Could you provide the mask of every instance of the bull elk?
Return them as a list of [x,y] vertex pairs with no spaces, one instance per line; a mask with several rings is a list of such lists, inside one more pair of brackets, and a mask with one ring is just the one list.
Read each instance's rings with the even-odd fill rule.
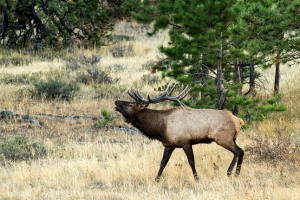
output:
[[[127,93],[135,100],[134,102],[122,101],[119,100],[115,101],[116,111],[120,112],[128,123],[130,123],[142,132],[146,136],[151,139],[155,139],[161,142],[164,147],[164,151],[160,166],[160,168],[156,177],[156,181],[159,181],[161,175],[175,148],[182,148],[187,156],[189,164],[192,170],[195,179],[198,180],[198,175],[195,168],[194,156],[192,146],[199,143],[210,143],[214,141],[219,145],[232,152],[234,155],[233,159],[227,171],[227,175],[230,176],[237,161],[236,175],[240,174],[241,167],[243,160],[244,152],[236,143],[236,139],[241,128],[244,123],[243,120],[235,116],[231,112],[224,110],[202,109],[193,109],[184,105],[181,101],[187,94],[190,91],[188,86],[176,96],[171,96],[176,84],[172,88],[168,93],[171,81],[163,94],[153,99],[148,96],[147,100],[137,91],[131,90]],[[153,104],[161,102],[166,100],[174,101],[181,104],[183,108],[179,107],[173,108],[166,110],[153,110],[147,108],[149,104]]]

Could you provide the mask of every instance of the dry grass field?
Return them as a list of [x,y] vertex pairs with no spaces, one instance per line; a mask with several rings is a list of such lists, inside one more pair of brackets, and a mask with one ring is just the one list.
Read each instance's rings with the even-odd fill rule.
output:
[[[2,63],[0,67],[0,110],[9,110],[22,115],[28,115],[43,122],[42,126],[32,123],[27,123],[19,117],[8,119],[0,119],[0,139],[22,134],[26,135],[29,139],[43,142],[48,150],[46,156],[39,159],[13,162],[5,158],[0,158],[0,199],[109,199],[113,200],[130,199],[183,200],[190,199],[272,199],[293,200],[300,199],[300,160],[299,156],[300,132],[300,66],[282,67],[281,90],[284,95],[283,100],[289,110],[285,112],[273,113],[262,122],[251,125],[249,129],[240,132],[237,144],[244,149],[254,144],[265,158],[261,160],[250,151],[246,151],[240,177],[227,178],[226,171],[234,155],[216,144],[201,144],[194,146],[196,167],[200,180],[195,182],[186,157],[182,149],[175,150],[158,184],[154,181],[163,153],[163,147],[159,142],[150,140],[141,135],[110,128],[92,128],[99,119],[103,109],[116,115],[116,119],[111,124],[115,126],[127,126],[120,115],[114,111],[114,100],[119,99],[130,100],[126,92],[132,85],[143,93],[152,92],[159,84],[160,79],[159,74],[150,74],[150,63],[163,57],[156,48],[160,45],[168,42],[167,32],[161,32],[154,38],[145,37],[147,27],[124,23],[116,25],[115,34],[125,34],[136,39],[120,40],[111,46],[104,47],[99,50],[85,50],[79,49],[72,53],[66,51],[64,57],[50,59],[38,58],[24,52],[12,53],[9,56],[29,61],[15,65]],[[96,68],[106,73],[112,79],[112,83],[79,83],[80,88],[73,100],[49,100],[32,96],[32,84],[26,84],[26,80],[35,77],[40,81],[50,77],[61,77],[67,80],[78,80],[78,76],[84,79],[87,68]],[[263,72],[266,79],[265,85],[268,90],[259,92],[266,94],[272,91],[273,68]],[[100,62],[88,66],[81,60],[70,63],[69,58],[89,58],[100,55]],[[150,106],[154,109],[162,109],[170,104]],[[268,154],[275,154],[275,158],[268,158]],[[3,61],[7,55],[2,54],[0,57]],[[65,116],[79,116],[77,119]],[[277,151],[280,146],[284,151]]]

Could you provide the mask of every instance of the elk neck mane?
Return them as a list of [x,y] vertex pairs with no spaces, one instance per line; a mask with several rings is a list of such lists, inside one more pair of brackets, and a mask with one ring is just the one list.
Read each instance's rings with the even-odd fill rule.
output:
[[131,117],[126,117],[127,122],[131,123],[132,125],[142,132],[142,134],[151,139],[156,139],[162,142],[165,138],[165,132],[166,128],[165,119],[169,114],[173,110],[154,110],[145,108],[134,115],[130,116]]

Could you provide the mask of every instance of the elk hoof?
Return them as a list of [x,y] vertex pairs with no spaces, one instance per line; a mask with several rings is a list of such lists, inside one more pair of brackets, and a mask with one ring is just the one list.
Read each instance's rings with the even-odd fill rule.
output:
[[227,174],[228,177],[231,177],[232,172],[230,171],[228,171]]
[[196,173],[194,176],[195,181],[199,181],[199,177]]
[[157,182],[161,181],[160,180],[160,177],[156,177],[155,180]]

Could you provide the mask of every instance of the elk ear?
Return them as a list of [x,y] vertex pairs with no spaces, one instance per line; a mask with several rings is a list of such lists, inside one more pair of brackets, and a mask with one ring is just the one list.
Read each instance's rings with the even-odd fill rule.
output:
[[136,107],[138,111],[139,111],[147,107],[148,107],[149,104],[139,103],[141,104],[136,104]]

